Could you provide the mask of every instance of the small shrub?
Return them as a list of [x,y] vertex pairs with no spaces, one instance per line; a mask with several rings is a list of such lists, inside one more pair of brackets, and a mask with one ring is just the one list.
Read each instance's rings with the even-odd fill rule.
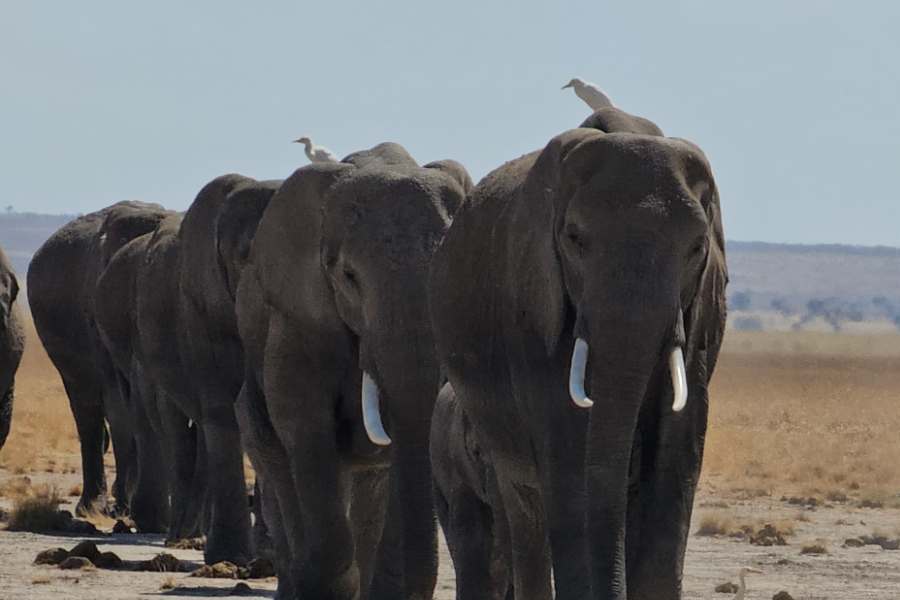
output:
[[21,498],[15,501],[10,517],[7,529],[11,531],[48,532],[60,528],[61,522],[59,507],[62,501],[56,489],[52,488],[29,497]]
[[828,554],[828,551],[824,544],[819,543],[816,543],[803,546],[801,550],[801,554],[808,555],[823,555]]

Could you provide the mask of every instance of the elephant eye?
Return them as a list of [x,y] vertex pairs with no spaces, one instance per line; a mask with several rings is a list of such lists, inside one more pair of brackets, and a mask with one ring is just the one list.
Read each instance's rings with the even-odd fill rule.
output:
[[343,275],[346,281],[353,285],[357,285],[357,280],[356,276],[354,272],[348,269],[343,269]]
[[578,231],[572,230],[568,230],[565,234],[566,240],[571,244],[573,248],[580,252],[583,250],[584,244],[583,240],[581,236]]

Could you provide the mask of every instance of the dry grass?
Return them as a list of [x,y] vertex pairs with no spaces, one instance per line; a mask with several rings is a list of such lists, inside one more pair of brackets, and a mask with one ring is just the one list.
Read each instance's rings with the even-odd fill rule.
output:
[[713,536],[748,537],[757,532],[767,525],[773,527],[775,531],[785,537],[793,535],[795,530],[794,524],[790,521],[786,520],[771,521],[758,518],[751,519],[739,516],[728,510],[712,510],[703,512],[700,516],[698,528],[694,535],[703,536]]
[[16,380],[16,399],[11,432],[0,454],[0,465],[16,473],[41,471],[62,472],[75,472],[80,463],[78,441],[73,419],[60,377],[40,344],[32,323],[28,321],[26,325],[26,349]]
[[7,528],[11,531],[48,532],[58,528],[60,521],[59,507],[63,500],[56,489],[43,486],[39,488],[31,488],[29,493],[15,500],[9,519]]
[[[823,333],[762,333],[729,331],[712,387],[709,425],[702,483],[707,486],[741,492],[741,496],[798,494],[832,502],[892,506],[900,504],[900,435],[900,413],[897,409],[897,391],[900,385],[900,335],[842,335]],[[17,380],[17,399],[11,434],[0,455],[0,465],[19,475],[48,470],[59,473],[75,472],[80,462],[78,442],[70,409],[59,377],[39,343],[32,325],[27,325],[28,345]],[[9,494],[8,487],[17,483],[0,482],[0,495]]]
[[704,462],[704,482],[714,486],[774,493],[794,493],[839,499],[880,501],[886,504],[896,503],[900,485],[900,435],[900,420],[896,392],[900,387],[900,336],[858,336],[805,333],[782,334],[730,332],[711,389],[710,424]]

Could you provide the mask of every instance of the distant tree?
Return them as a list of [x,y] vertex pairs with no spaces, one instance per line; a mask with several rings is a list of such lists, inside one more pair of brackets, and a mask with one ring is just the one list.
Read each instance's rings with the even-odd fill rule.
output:
[[771,300],[770,305],[771,308],[779,313],[783,316],[787,317],[796,313],[796,309],[785,298],[777,297]]
[[734,293],[729,300],[729,305],[731,309],[739,311],[745,311],[750,309],[752,302],[751,293],[747,290]]
[[761,320],[756,317],[739,317],[734,320],[733,325],[736,330],[741,331],[762,331],[764,328]]

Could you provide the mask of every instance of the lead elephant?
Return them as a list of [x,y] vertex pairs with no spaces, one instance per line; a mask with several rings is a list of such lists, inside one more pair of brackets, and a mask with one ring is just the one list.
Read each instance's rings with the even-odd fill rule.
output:
[[709,164],[701,151],[689,142],[665,137],[653,123],[610,108],[598,111],[581,127],[556,136],[541,150],[509,162],[484,178],[456,219],[432,265],[429,295],[439,357],[461,405],[475,426],[494,471],[511,536],[514,587],[536,598],[551,598],[551,568],[557,598],[640,599],[672,600],[680,597],[683,559],[707,422],[708,389],[724,331],[726,268],[718,195]]
[[99,336],[95,323],[94,306],[97,279],[115,252],[131,240],[154,229],[169,213],[159,205],[128,201],[115,204],[102,210],[79,217],[58,230],[37,251],[29,267],[27,278],[27,294],[37,332],[52,362],[61,375],[75,421],[81,447],[83,490],[76,509],[78,514],[107,510],[107,488],[102,456],[108,443],[105,421],[109,422],[117,469],[114,491],[118,509],[127,510],[129,470],[133,467],[134,447],[133,433],[129,425],[131,418],[119,394],[119,387],[111,359]]
[[14,381],[24,348],[24,336],[22,328],[21,301],[17,302],[19,290],[18,280],[4,251],[0,247],[0,450],[3,446],[9,433],[11,423],[14,397]]
[[[431,598],[438,566],[428,447],[430,417],[440,379],[426,307],[425,280],[429,262],[471,184],[464,168],[451,160],[420,166],[397,144],[382,144],[336,163],[311,165],[297,170],[276,193],[261,221],[238,291],[237,306],[240,331],[246,352],[247,370],[238,409],[249,455],[263,477],[265,512],[279,556],[279,598],[353,599],[358,598]],[[379,494],[387,487],[379,471],[390,465],[390,500]]]

